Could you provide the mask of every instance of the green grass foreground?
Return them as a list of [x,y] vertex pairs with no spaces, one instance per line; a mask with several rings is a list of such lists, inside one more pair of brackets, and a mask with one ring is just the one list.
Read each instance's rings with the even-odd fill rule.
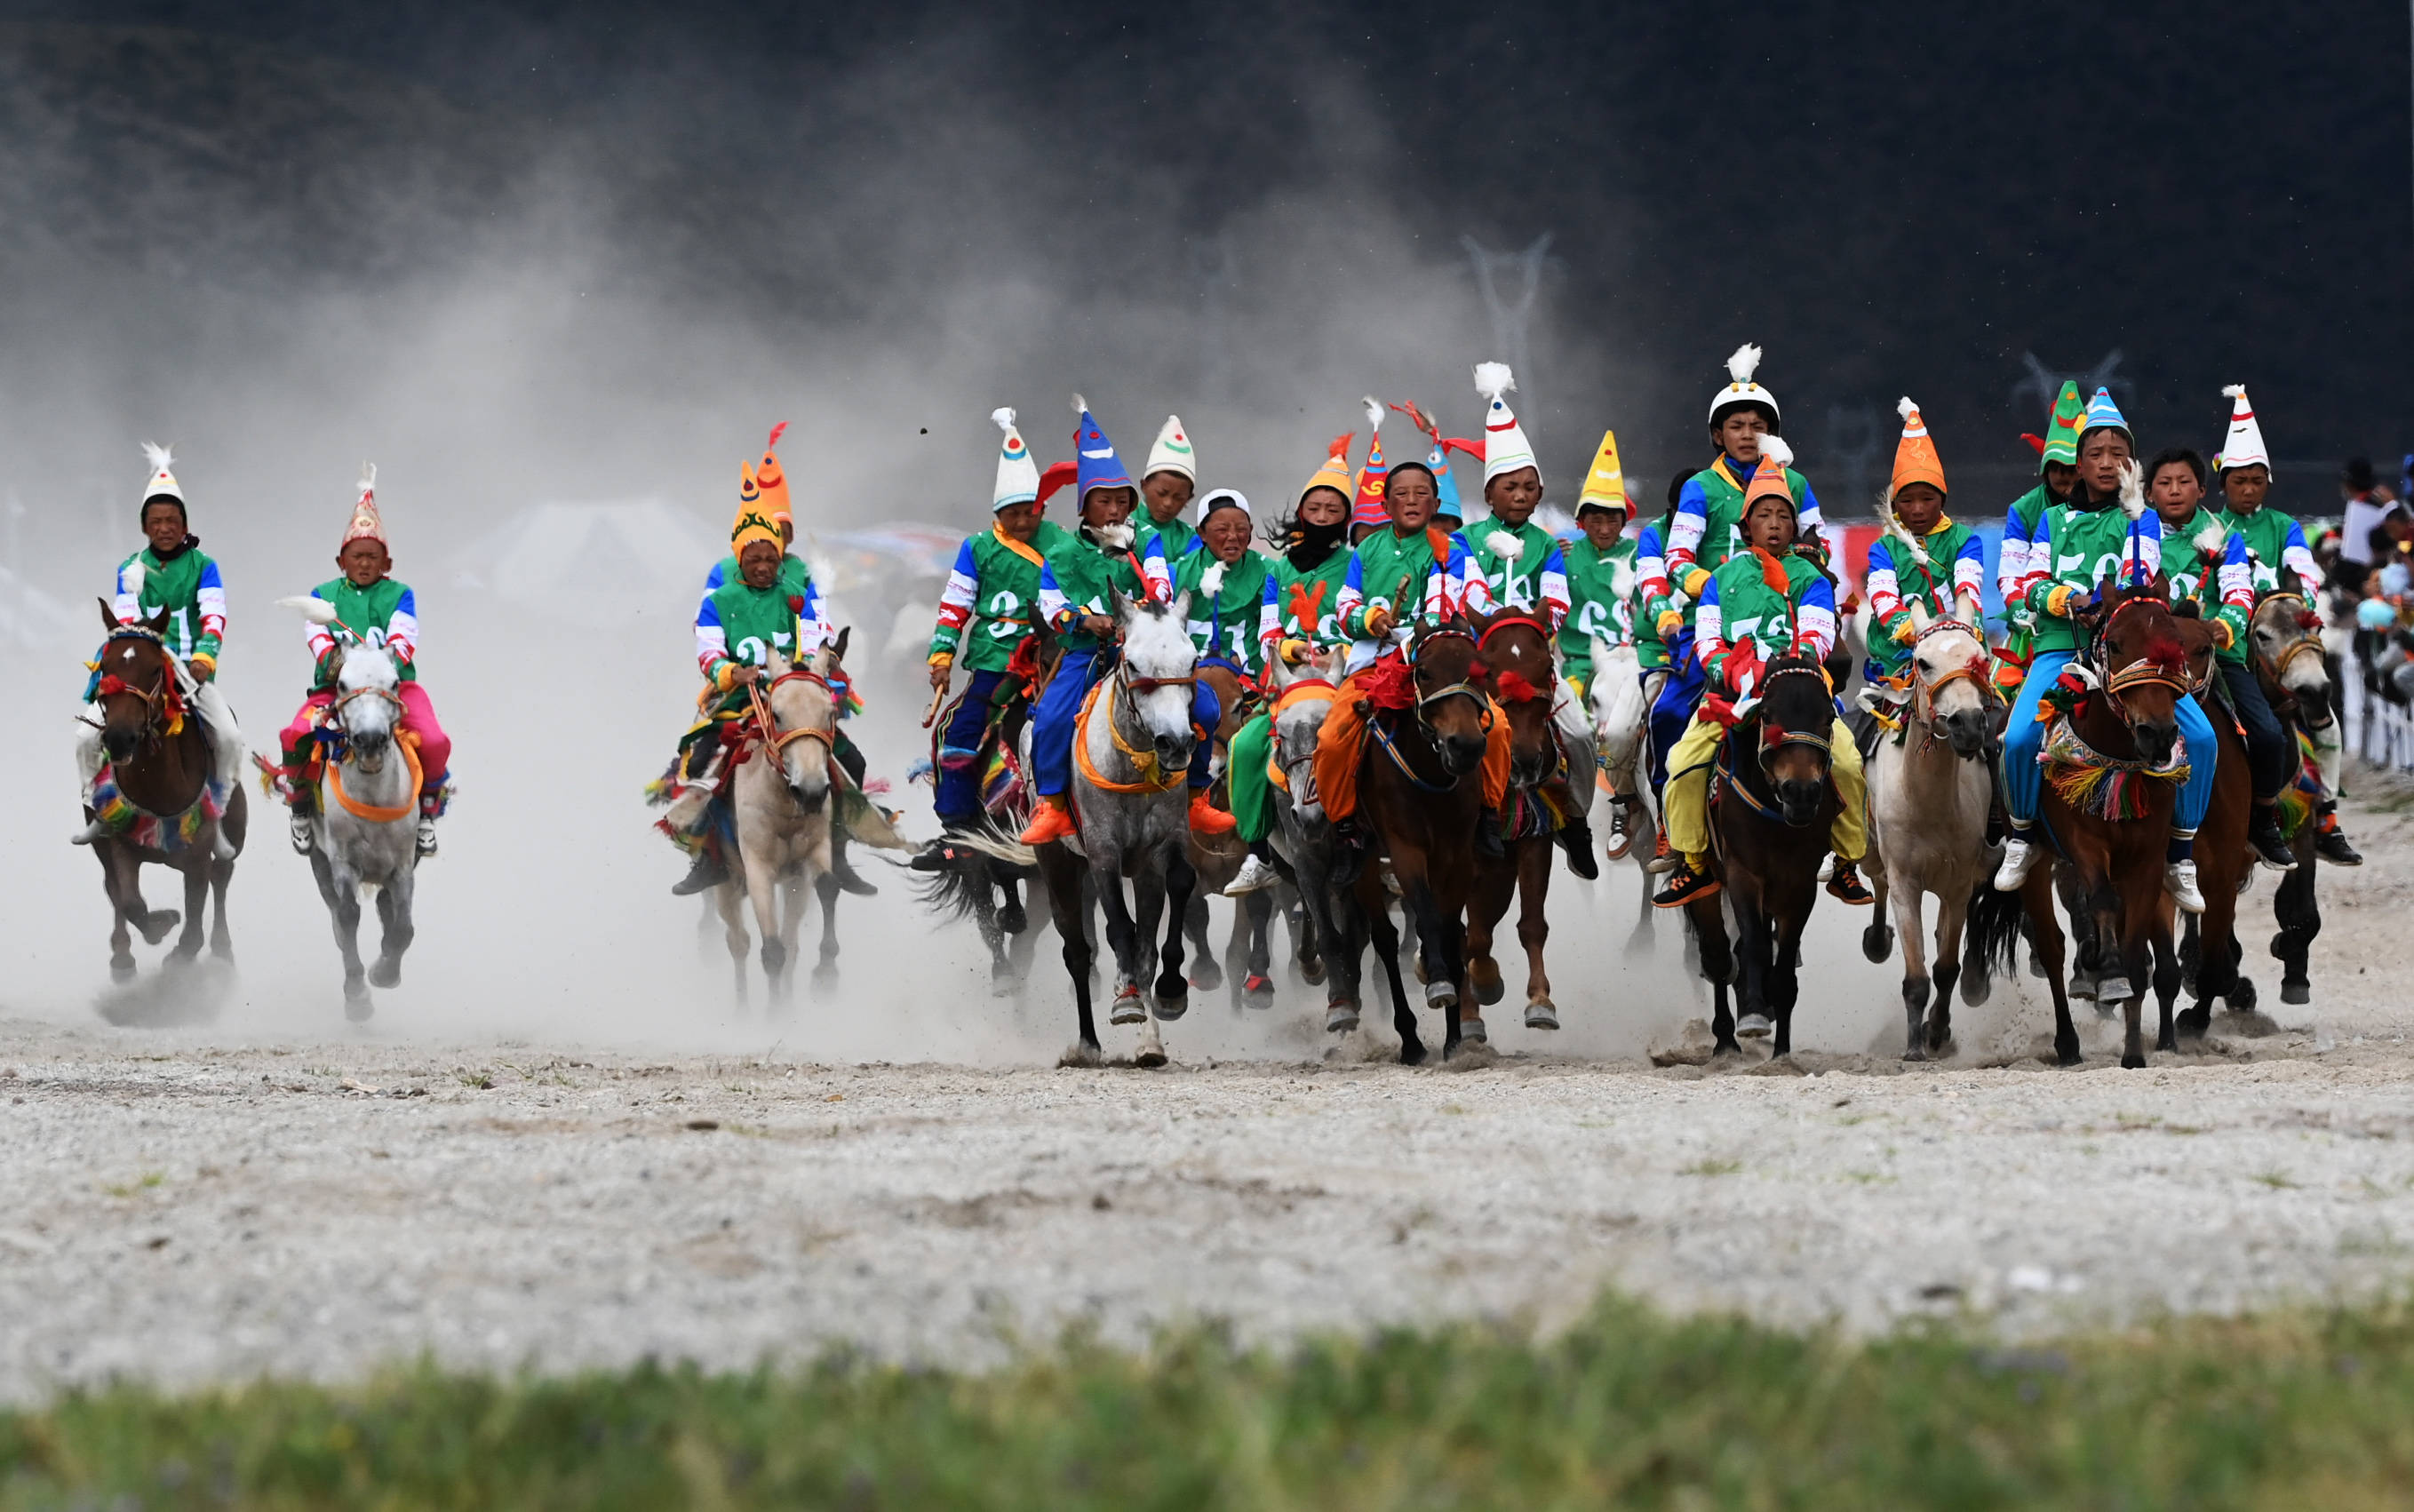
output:
[[0,1416],[0,1506],[1110,1508],[1739,1507],[2402,1507],[2414,1504],[2414,1310],[2404,1304],[2185,1322],[2012,1349],[1940,1330],[1864,1343],[1720,1318],[1674,1319],[1615,1298],[1548,1342],[1473,1325],[1243,1351],[1209,1330],[1171,1336],[1142,1354],[1071,1342],[991,1373],[959,1374],[849,1363],[720,1376],[677,1368],[502,1379],[411,1367],[341,1389],[269,1382],[175,1397],[132,1387],[67,1395],[43,1410]]

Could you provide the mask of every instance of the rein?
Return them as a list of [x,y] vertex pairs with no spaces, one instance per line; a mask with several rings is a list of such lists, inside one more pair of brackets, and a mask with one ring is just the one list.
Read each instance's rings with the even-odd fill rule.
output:
[[748,685],[752,714],[761,732],[761,737],[775,760],[782,758],[787,746],[802,738],[819,741],[827,751],[834,752],[833,733],[810,727],[788,731],[780,730],[769,704],[768,691],[787,682],[801,680],[820,687],[835,699],[835,693],[826,679],[810,670],[795,668],[772,679],[767,686],[759,679]]
[[2139,596],[2125,599],[2109,613],[2094,639],[2094,659],[2101,671],[2103,690],[2108,701],[2125,724],[2131,722],[2122,694],[2140,688],[2159,686],[2168,689],[2178,698],[2189,697],[2196,690],[2185,674],[2184,662],[2177,674],[2170,672],[2163,664],[2143,657],[2118,669],[2102,669],[2104,648],[2120,615],[2134,607],[2152,605],[2168,608],[2155,599]]
[[[145,746],[153,745],[162,735],[171,738],[183,734],[186,708],[181,687],[171,658],[168,659],[156,686],[148,689],[135,686],[113,674],[101,674],[95,687],[95,697],[120,695],[141,698],[146,708],[139,733]],[[143,641],[164,648],[162,636],[142,626],[124,626],[108,637],[106,645],[124,640]]]
[[1939,742],[1935,719],[1936,695],[1958,681],[1968,681],[1977,689],[1983,704],[1990,706],[1999,701],[1981,633],[1974,628],[1954,618],[1934,619],[1916,634],[1913,643],[1915,646],[1941,630],[1955,630],[1976,636],[1982,648],[1959,666],[1941,674],[1932,684],[1919,682],[1915,669],[1913,673],[1913,699],[1912,717],[1920,725],[1923,750],[1933,749]]
[[1123,794],[1165,793],[1187,778],[1187,767],[1164,770],[1154,749],[1140,749],[1125,737],[1116,711],[1128,705],[1138,714],[1134,683],[1147,682],[1149,691],[1163,686],[1195,684],[1196,674],[1177,678],[1145,679],[1128,677],[1125,667],[1118,666],[1109,679],[1121,685],[1108,714],[1108,732],[1114,749],[1137,775],[1134,780],[1121,781],[1105,778],[1088,754],[1088,728],[1105,682],[1098,684],[1085,698],[1073,742],[1076,763],[1083,779],[1101,792]]

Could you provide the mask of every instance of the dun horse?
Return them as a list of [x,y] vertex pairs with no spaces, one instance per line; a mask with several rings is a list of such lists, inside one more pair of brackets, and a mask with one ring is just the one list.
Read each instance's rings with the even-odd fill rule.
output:
[[[829,872],[832,814],[838,780],[834,750],[839,708],[829,679],[842,658],[849,632],[843,629],[804,666],[794,665],[774,651],[753,689],[747,744],[734,752],[729,799],[740,862],[737,875],[715,889],[739,1001],[747,997],[747,934],[742,909],[751,904],[760,942],[760,959],[774,1003],[786,1001],[793,989],[793,967],[804,905],[804,883]],[[826,926],[822,951],[826,959],[837,949]]]

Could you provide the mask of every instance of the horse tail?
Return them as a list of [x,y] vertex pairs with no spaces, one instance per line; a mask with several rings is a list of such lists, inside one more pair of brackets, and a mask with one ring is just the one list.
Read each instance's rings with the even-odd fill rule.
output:
[[1980,881],[1974,888],[1967,909],[1964,928],[1964,960],[1985,964],[1993,973],[2008,976],[2015,969],[2025,909],[2020,893],[1998,891],[1988,877]]
[[951,842],[971,851],[1019,867],[1036,868],[1038,863],[1036,850],[1021,843],[1010,834],[984,825],[964,832],[955,837]]
[[980,867],[958,866],[916,876],[915,885],[916,898],[925,908],[946,919],[960,922],[975,914],[978,896],[990,885]]

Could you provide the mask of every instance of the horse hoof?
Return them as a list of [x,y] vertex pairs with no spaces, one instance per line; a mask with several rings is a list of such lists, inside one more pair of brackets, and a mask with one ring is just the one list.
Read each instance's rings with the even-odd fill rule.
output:
[[129,956],[123,958],[112,958],[111,965],[111,979],[113,984],[122,985],[132,980],[137,973],[136,962]]
[[1326,975],[1326,966],[1321,958],[1298,962],[1296,966],[1297,974],[1304,985],[1311,986],[1322,985]]
[[1137,987],[1118,991],[1110,1013],[1110,1024],[1120,1026],[1136,1025],[1146,1022],[1148,1015],[1142,996]]
[[1424,999],[1426,1007],[1430,1010],[1445,1010],[1459,1003],[1457,989],[1455,983],[1438,982],[1426,984],[1424,987]]
[[1156,1019],[1162,1022],[1170,1022],[1181,1019],[1186,1014],[1188,1003],[1187,996],[1182,993],[1169,994],[1160,993],[1155,999],[1154,1005],[1154,1013]]
[[1168,1054],[1160,1047],[1146,1047],[1135,1053],[1134,1063],[1138,1067],[1150,1069],[1160,1068],[1168,1063]]
[[1352,1004],[1336,1003],[1328,1005],[1327,1016],[1324,1027],[1327,1033],[1343,1034],[1358,1030],[1360,1023],[1359,1010]]
[[2148,1058],[2141,1053],[2132,1054],[2124,1052],[2121,1062],[2123,1069],[2145,1069],[2148,1064]]
[[1893,932],[1890,926],[1872,923],[1862,930],[1862,949],[1865,958],[1871,963],[1884,963],[1893,951]]
[[1482,1018],[1463,1015],[1459,1025],[1462,1046],[1468,1043],[1480,1044],[1488,1044],[1488,1030]]
[[1505,997],[1505,983],[1497,975],[1488,980],[1480,980],[1474,985],[1478,1004],[1487,1007],[1498,1004]]
[[1986,1004],[1991,994],[1991,979],[1987,976],[1965,972],[1961,980],[1960,990],[1964,1006],[1974,1007]]
[[1244,980],[1242,987],[1244,1006],[1255,1010],[1271,1009],[1274,996],[1274,985],[1269,977],[1253,973]]
[[2057,1044],[2055,1051],[2056,1064],[2064,1067],[2076,1066],[2083,1063],[2083,1056],[2075,1041],[2067,1045]]
[[[2284,1004],[2298,1005],[2311,1004],[2312,999],[2309,983],[2299,983],[2284,982],[2281,992],[2281,1000]],[[2250,996],[2248,1001],[2250,1008],[2254,1000]],[[2234,1007],[2237,1001],[2234,996],[2231,1001]]]
[[1085,1042],[1077,1042],[1062,1053],[1057,1063],[1060,1068],[1096,1067],[1102,1063],[1102,1050],[1097,1045]]
[[1421,1065],[1427,1060],[1428,1053],[1419,1038],[1403,1039],[1398,1061],[1405,1065]]
[[1010,907],[1001,909],[996,915],[996,922],[1000,930],[1006,935],[1021,935],[1029,926],[1027,916],[1022,906],[1017,904]]
[[2099,1011],[2108,1013],[2136,994],[2126,977],[2109,976],[2097,980],[2094,996]]
[[179,911],[169,910],[152,912],[135,923],[146,944],[156,945],[182,922]]
[[1773,1030],[1773,1022],[1767,1015],[1757,1013],[1746,1013],[1737,1018],[1735,1031],[1737,1037],[1744,1039],[1756,1039],[1767,1037]]
[[354,1023],[366,1022],[372,1015],[374,1011],[372,999],[366,986],[359,982],[347,982],[345,991],[345,1014],[348,1020]]
[[370,967],[367,973],[367,979],[370,986],[380,988],[393,988],[399,986],[401,979],[400,962],[380,960]]
[[1901,1059],[1905,1063],[1922,1063],[1928,1060],[1929,1057],[1924,1045],[1915,1045],[1906,1050]]
[[1202,955],[1195,962],[1189,979],[1189,987],[1201,992],[1213,992],[1222,986],[1224,978],[1220,966],[1210,957]]
[[1528,1003],[1525,1012],[1524,1025],[1530,1030],[1557,1030],[1561,1027],[1554,1004],[1546,999],[1538,999]]

